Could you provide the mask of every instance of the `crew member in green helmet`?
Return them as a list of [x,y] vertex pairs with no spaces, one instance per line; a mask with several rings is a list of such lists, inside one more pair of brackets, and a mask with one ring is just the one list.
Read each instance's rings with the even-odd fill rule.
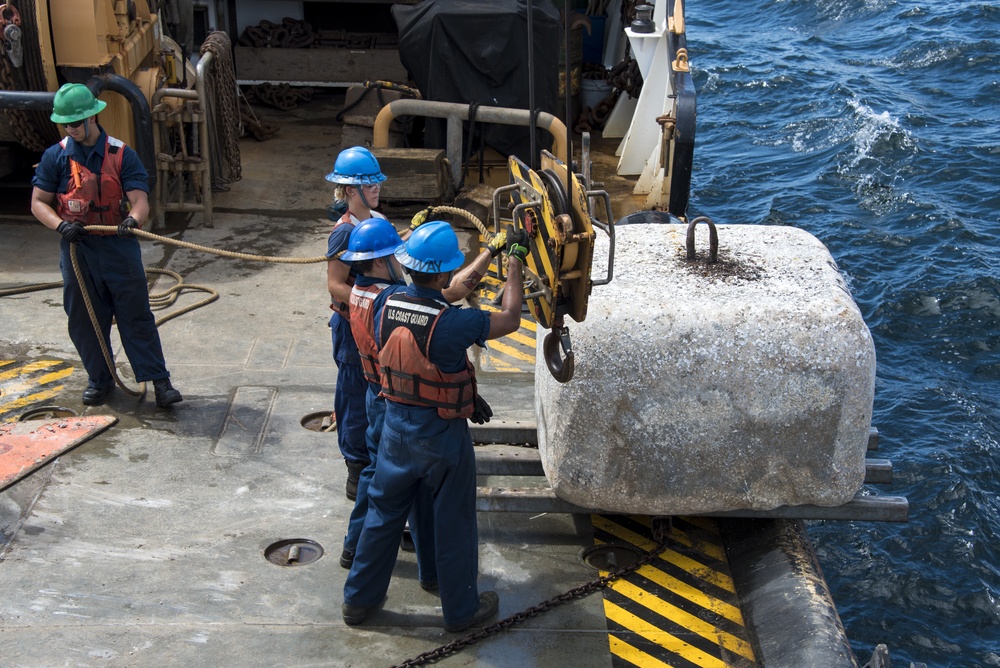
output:
[[[101,405],[114,388],[114,378],[107,364],[80,289],[87,289],[107,348],[111,351],[110,334],[113,319],[117,324],[122,344],[138,382],[153,381],[157,406],[165,407],[182,401],[182,394],[171,385],[163,356],[159,334],[149,305],[148,290],[139,244],[133,233],[149,217],[148,175],[136,152],[119,140],[109,136],[95,118],[106,106],[84,84],[64,84],[55,94],[51,120],[63,127],[67,136],[44,152],[33,179],[31,213],[45,226],[62,234],[60,264],[64,281],[63,305],[68,317],[68,331],[89,376],[81,401],[86,405]],[[74,243],[85,286],[80,286],[71,261],[70,245]],[[89,233],[85,226],[114,226],[116,230]]]

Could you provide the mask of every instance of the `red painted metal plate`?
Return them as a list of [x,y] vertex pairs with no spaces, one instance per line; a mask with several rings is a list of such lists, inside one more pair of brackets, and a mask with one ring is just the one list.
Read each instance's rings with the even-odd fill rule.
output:
[[115,416],[100,415],[65,418],[55,420],[0,423],[0,490],[34,471],[64,452],[88,440],[116,423],[119,419]]

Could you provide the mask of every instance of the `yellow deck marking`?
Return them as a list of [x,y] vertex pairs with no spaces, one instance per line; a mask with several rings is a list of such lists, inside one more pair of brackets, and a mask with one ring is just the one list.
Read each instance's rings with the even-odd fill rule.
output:
[[519,368],[508,363],[500,357],[490,356],[490,362],[495,368],[495,370],[509,372],[515,372],[524,371],[524,369]]
[[[753,647],[739,605],[717,522],[711,518],[674,518],[666,538],[666,548],[657,559],[614,581],[604,591],[604,608],[609,624],[609,645],[616,666],[656,667],[682,664],[713,668],[727,666],[751,668],[757,665]],[[627,544],[646,551],[655,547],[651,516],[591,515],[596,544]]]
[[59,394],[65,388],[61,382],[73,373],[74,367],[65,362],[56,360],[37,360],[21,364],[14,360],[0,360],[0,418],[10,422],[13,414],[27,406],[51,399]]
[[[670,548],[661,553],[660,558],[722,589],[735,593],[735,589],[731,579],[728,575],[719,573],[707,565],[701,563],[690,557],[679,553]],[[593,523],[595,527],[603,530],[627,542],[647,551],[655,545],[654,541],[650,540],[600,516],[595,516]],[[721,558],[715,557],[721,561],[727,561],[723,552]],[[676,531],[670,535],[675,536]]]
[[[534,352],[536,344],[535,339],[537,325],[531,316],[521,316],[518,330],[488,343],[490,363],[498,370],[526,372],[534,370],[535,357]],[[496,260],[494,259],[489,266],[489,273],[483,277],[479,287],[479,309],[491,313],[499,313],[502,309],[492,303],[505,283],[496,276]],[[521,351],[517,346],[524,346],[529,351]]]
[[29,395],[7,402],[0,403],[0,416],[14,411],[34,403],[50,399],[58,395],[63,390],[63,385],[58,387]]
[[[630,582],[619,580],[612,585],[614,590],[626,597],[710,641],[729,651],[753,660],[754,656],[751,646],[745,641],[727,632],[668,602],[661,599]],[[742,625],[743,621],[739,610],[735,610],[735,620],[727,615],[730,620]],[[644,568],[640,569],[639,574],[649,577]],[[709,605],[701,606],[711,609]]]
[[[719,561],[727,561],[724,549],[721,545],[707,542],[703,540],[693,541],[687,533],[675,527],[671,533],[671,537],[675,542],[703,553]],[[620,525],[608,520],[601,518],[600,528],[630,542],[634,539],[641,541],[648,541],[652,544],[649,539],[639,535]]]
[[73,373],[73,367],[68,367],[63,369],[46,374],[37,379],[37,384],[40,385],[48,384],[67,377]]
[[[704,593],[697,588],[686,583],[653,566],[644,566],[637,571],[638,574],[689,601],[701,607],[740,625],[744,624],[740,610],[734,606],[717,598]],[[696,571],[687,571],[706,581],[709,581]],[[621,581],[617,581],[609,586],[617,592],[617,586]],[[727,590],[735,589],[730,581]],[[717,574],[719,579],[727,577],[723,574]]]
[[610,647],[612,654],[635,665],[643,666],[645,668],[671,668],[671,665],[660,660],[650,655],[622,640],[614,636],[609,636]]
[[62,365],[63,362],[52,360],[41,360],[28,363],[0,373],[0,381],[4,381],[12,379],[22,375],[57,366]]
[[520,351],[513,347],[503,344],[500,339],[490,340],[489,345],[491,352],[499,352],[525,362],[530,362],[533,366],[535,359],[534,354],[527,354]]
[[640,635],[644,638],[683,658],[706,668],[727,668],[727,664],[718,658],[714,657],[667,632],[657,628],[648,622],[629,612],[612,602],[605,600],[604,604],[606,617],[623,627]]

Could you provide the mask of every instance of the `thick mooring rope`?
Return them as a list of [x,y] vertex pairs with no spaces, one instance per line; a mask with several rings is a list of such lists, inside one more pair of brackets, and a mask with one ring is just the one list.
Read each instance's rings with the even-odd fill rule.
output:
[[[326,256],[306,258],[266,256],[228,251],[195,244],[157,235],[140,229],[131,229],[134,236],[163,242],[177,246],[230,258],[273,263],[307,264],[329,261]],[[107,365],[119,387],[129,395],[140,397],[146,394],[146,385],[144,381],[136,391],[127,387],[120,377],[98,321],[80,268],[75,243],[70,245],[70,254],[75,275]],[[156,321],[157,325],[213,302],[219,298],[218,292],[208,287],[183,283],[182,277],[176,272],[160,269],[147,269],[147,273],[165,274],[175,278],[179,283],[165,292],[150,295],[151,309],[155,303],[159,308],[174,303],[182,289],[192,289],[208,292],[210,296],[194,304],[187,306]],[[104,231],[118,231],[116,226],[85,225],[87,232]],[[43,289],[32,285],[31,289]],[[61,284],[46,284],[56,286]]]

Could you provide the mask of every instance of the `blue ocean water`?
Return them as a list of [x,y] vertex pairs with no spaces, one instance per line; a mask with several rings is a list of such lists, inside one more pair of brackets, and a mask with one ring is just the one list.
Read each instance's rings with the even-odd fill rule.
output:
[[801,227],[822,240],[833,253],[873,334],[878,359],[874,422],[881,432],[879,456],[894,461],[895,484],[874,491],[908,496],[911,520],[905,524],[826,522],[809,526],[820,560],[856,655],[863,664],[877,643],[888,644],[894,666],[920,660],[931,666],[1000,666],[1000,243],[1000,5],[988,1],[852,0],[773,0],[757,3],[728,0],[691,0],[686,9],[688,43],[698,94],[697,145],[690,215],[707,215],[720,223],[774,224]]

